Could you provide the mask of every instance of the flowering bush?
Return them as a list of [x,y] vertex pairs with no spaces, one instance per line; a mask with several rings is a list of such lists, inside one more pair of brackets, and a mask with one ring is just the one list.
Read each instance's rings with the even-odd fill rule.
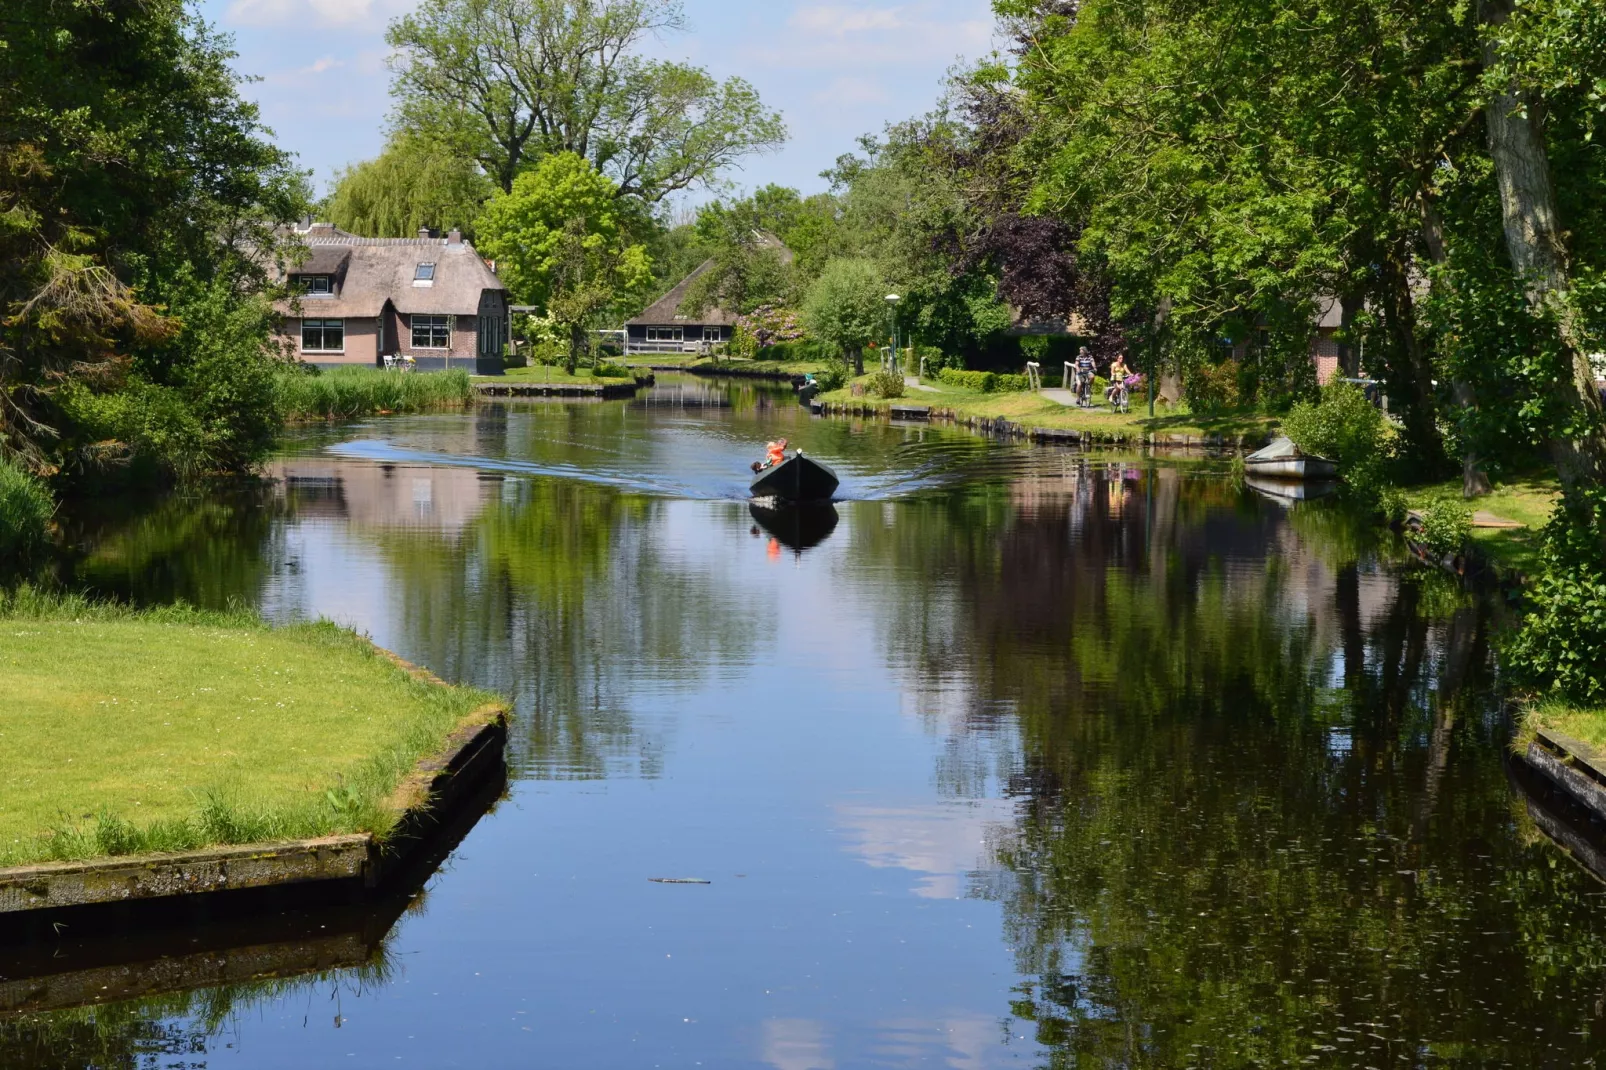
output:
[[745,357],[754,357],[758,351],[780,343],[800,341],[804,338],[804,332],[794,311],[773,305],[763,305],[736,319],[732,348]]

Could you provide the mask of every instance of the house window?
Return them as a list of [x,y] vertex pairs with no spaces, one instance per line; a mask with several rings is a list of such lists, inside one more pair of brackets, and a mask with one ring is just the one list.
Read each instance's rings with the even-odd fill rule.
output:
[[434,262],[424,262],[417,264],[415,271],[415,281],[433,281],[436,266]]
[[683,340],[683,327],[646,327],[647,341],[679,342]]
[[301,348],[303,352],[316,353],[340,353],[344,351],[344,321],[340,319],[303,319],[302,324],[302,335]]
[[706,342],[717,342],[721,341],[722,332],[720,327],[716,326],[705,326],[703,330],[703,340]]
[[328,296],[332,294],[332,281],[329,275],[305,275],[300,277],[302,291],[305,296]]
[[413,315],[411,319],[412,349],[448,349],[450,345],[450,317],[445,315]]

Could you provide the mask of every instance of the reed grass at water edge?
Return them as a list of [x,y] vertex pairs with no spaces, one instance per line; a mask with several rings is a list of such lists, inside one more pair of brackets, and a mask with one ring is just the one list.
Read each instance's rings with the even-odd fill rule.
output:
[[291,422],[347,419],[384,413],[409,413],[458,409],[471,404],[473,393],[470,375],[462,370],[422,373],[405,373],[355,366],[313,373],[300,370],[281,371],[276,382],[276,399],[283,418]]

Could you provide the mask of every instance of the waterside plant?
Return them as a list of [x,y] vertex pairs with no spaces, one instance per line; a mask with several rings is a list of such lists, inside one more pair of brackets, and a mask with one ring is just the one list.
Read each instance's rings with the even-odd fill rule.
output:
[[430,373],[404,373],[354,366],[315,373],[299,369],[282,371],[276,379],[276,401],[286,421],[339,420],[383,413],[425,412],[463,408],[471,402],[473,393],[469,372],[457,369]]

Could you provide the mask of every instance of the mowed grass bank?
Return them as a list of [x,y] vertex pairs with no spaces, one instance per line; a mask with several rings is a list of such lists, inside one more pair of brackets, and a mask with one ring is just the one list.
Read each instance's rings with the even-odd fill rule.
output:
[[205,613],[182,608],[142,612],[26,594],[0,601],[0,844],[0,866],[357,832],[387,833],[399,815],[390,798],[419,760],[438,751],[450,733],[498,701],[488,693],[446,686],[411,673],[359,636],[327,622],[272,628],[250,615]]
[[472,381],[467,371],[415,372],[388,371],[365,367],[329,369],[313,374],[298,369],[281,372],[276,381],[276,401],[287,422],[349,419],[384,413],[410,413],[458,409],[473,403]]
[[904,396],[892,400],[852,395],[852,383],[818,397],[825,404],[887,411],[892,405],[923,406],[952,413],[957,418],[1005,419],[1028,429],[1047,429],[1091,432],[1117,439],[1139,441],[1149,435],[1221,436],[1227,439],[1246,438],[1255,442],[1274,433],[1276,418],[1255,413],[1199,414],[1161,407],[1153,419],[1147,416],[1147,403],[1134,400],[1129,414],[1119,414],[1102,402],[1102,392],[1095,397],[1102,403],[1090,410],[1066,405],[1034,392],[1016,391],[984,392],[927,378],[919,388],[906,386]]

